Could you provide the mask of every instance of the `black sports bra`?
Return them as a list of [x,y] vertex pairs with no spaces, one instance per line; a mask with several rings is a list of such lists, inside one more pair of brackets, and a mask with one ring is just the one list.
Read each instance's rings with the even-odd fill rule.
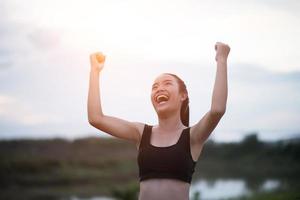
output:
[[195,167],[196,163],[193,159],[191,155],[190,144],[190,127],[183,130],[176,144],[170,146],[164,147],[158,147],[151,144],[150,141],[152,130],[152,126],[145,124],[145,125],[138,152],[138,157],[139,175],[140,181],[153,178],[163,178],[176,179],[181,180],[185,182],[191,183],[192,177]]

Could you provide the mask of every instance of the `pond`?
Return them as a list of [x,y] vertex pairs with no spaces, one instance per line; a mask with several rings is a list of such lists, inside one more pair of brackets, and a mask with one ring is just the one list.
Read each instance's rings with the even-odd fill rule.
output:
[[190,197],[192,197],[198,192],[201,199],[202,200],[214,200],[240,197],[241,196],[249,196],[258,192],[265,191],[269,191],[277,189],[280,187],[281,183],[279,180],[273,179],[268,179],[263,182],[256,190],[251,189],[247,184],[247,182],[243,179],[218,179],[214,181],[208,181],[210,180],[200,180],[192,184],[190,190]]
[[[190,199],[195,198],[195,195],[198,195],[198,199],[205,200],[215,200],[232,198],[236,198],[242,196],[249,196],[258,192],[275,190],[281,187],[282,184],[280,180],[276,179],[266,179],[256,187],[250,187],[251,184],[247,183],[245,179],[240,178],[236,179],[228,178],[230,179],[222,179],[210,180],[204,179],[198,180],[192,183],[190,190]],[[81,198],[74,196],[69,199],[72,200],[115,200],[111,197],[101,197]]]

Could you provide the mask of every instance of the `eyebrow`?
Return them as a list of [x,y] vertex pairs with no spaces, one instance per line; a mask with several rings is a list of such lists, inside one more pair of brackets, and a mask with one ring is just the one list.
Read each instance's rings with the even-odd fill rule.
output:
[[[171,79],[166,79],[168,80],[164,80],[163,83],[165,82],[172,81]],[[155,85],[159,84],[157,82],[153,84],[152,87]]]

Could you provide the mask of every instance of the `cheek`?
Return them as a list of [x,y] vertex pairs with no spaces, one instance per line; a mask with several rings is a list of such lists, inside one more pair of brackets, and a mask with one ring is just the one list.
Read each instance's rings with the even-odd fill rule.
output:
[[181,104],[180,96],[178,95],[174,95],[172,101],[178,108]]
[[150,99],[153,104],[154,102],[154,94],[153,93],[150,95]]

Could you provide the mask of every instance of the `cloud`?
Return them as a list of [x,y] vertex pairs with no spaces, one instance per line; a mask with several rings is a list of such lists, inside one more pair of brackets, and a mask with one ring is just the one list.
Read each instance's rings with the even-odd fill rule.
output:
[[[217,128],[215,136],[225,140],[235,138],[248,131],[257,130],[269,137],[268,130],[277,129],[277,137],[286,135],[285,130],[293,131],[300,129],[296,119],[300,114],[300,71],[291,69],[300,69],[298,62],[298,27],[294,25],[299,21],[297,17],[290,13],[289,9],[297,8],[296,1],[290,1],[283,12],[279,12],[281,2],[260,1],[249,2],[245,5],[233,0],[233,4],[221,3],[215,9],[215,3],[177,1],[170,7],[166,0],[158,6],[151,3],[150,7],[142,3],[134,2],[123,7],[126,4],[103,3],[104,12],[90,12],[98,9],[96,2],[92,6],[78,3],[66,11],[64,6],[69,5],[67,1],[48,2],[49,8],[42,3],[27,2],[25,7],[16,2],[6,1],[0,7],[0,112],[1,130],[14,131],[17,136],[39,135],[40,128],[49,135],[54,134],[74,136],[89,132],[100,133],[87,124],[86,102],[88,89],[89,67],[88,54],[97,49],[104,50],[108,58],[101,80],[102,102],[106,113],[131,120],[152,123],[157,123],[156,115],[150,101],[150,86],[155,77],[162,72],[176,73],[185,80],[189,90],[191,105],[191,122],[196,123],[210,107],[212,93],[216,69],[213,45],[218,38],[229,42],[232,48],[228,68],[228,82],[229,90],[227,112]],[[99,19],[104,19],[98,27]],[[288,72],[277,71],[281,68]],[[271,6],[263,8],[262,4]],[[120,10],[121,15],[114,14]],[[53,15],[56,5],[58,9]],[[183,8],[178,13],[178,7]]]
[[[15,44],[13,41],[14,36],[11,36],[15,30],[11,31],[11,30],[15,28],[11,26],[0,19],[0,70],[5,69],[12,67],[13,63],[12,56],[14,50],[14,46]],[[0,17],[1,19],[1,15]]]
[[29,40],[31,41],[34,46],[38,48],[38,50],[42,50],[44,51],[51,48],[57,47],[60,43],[60,33],[51,29],[46,29],[38,28],[29,33],[28,36]]
[[3,18],[5,19],[0,19],[0,70],[5,70],[16,67],[19,62],[22,63],[27,60],[32,59],[33,55],[29,55],[32,51],[32,46],[27,38],[27,34],[31,27],[25,24],[14,21],[8,18]]
[[[276,73],[254,64],[229,64],[228,69],[229,92],[226,113],[213,134],[216,139],[227,141],[240,139],[250,131],[257,130],[262,138],[266,139],[287,137],[300,129],[297,118],[300,114],[300,97],[298,93],[300,84],[299,71],[287,73],[280,72]],[[0,86],[2,91],[6,90],[11,95],[0,95],[0,114],[1,120],[7,122],[3,127],[12,131],[24,126],[34,128],[47,127],[47,131],[43,129],[44,134],[49,136],[57,134],[63,137],[74,137],[88,133],[103,134],[98,130],[89,126],[87,122],[86,105],[88,73],[73,73],[68,75],[68,68],[60,71],[60,76],[55,75],[56,68],[49,68],[48,76],[37,76],[33,79],[26,79],[26,84],[12,86],[8,84]],[[146,123],[156,123],[156,115],[150,102],[150,86],[155,77],[162,72],[172,72],[179,75],[187,84],[190,96],[191,106],[191,124],[196,123],[209,109],[215,74],[216,67],[199,64],[168,62],[156,62],[152,63],[146,62],[128,63],[113,63],[105,69],[101,81],[101,93],[102,105],[105,113],[132,121],[138,121]],[[20,132],[16,135],[26,137],[40,134],[35,129],[34,133]],[[7,82],[19,80],[7,77]],[[34,67],[28,74],[37,73]],[[74,59],[72,66],[78,65]],[[10,124],[15,123],[15,128]],[[18,92],[16,96],[11,94]],[[62,69],[63,66],[56,66]]]
[[280,0],[258,0],[257,3],[262,4],[267,7],[271,7],[270,6],[279,10],[281,10],[285,11],[294,15],[298,15],[299,17],[299,13],[300,5],[298,0],[288,0],[284,1]]
[[0,49],[0,70],[3,69],[4,69],[4,70],[13,66],[13,62],[12,61],[9,57],[10,57],[10,52],[5,50],[6,49]]
[[56,116],[52,116],[46,113],[39,113],[35,112],[33,108],[30,106],[34,106],[32,105],[26,105],[22,104],[19,100],[11,96],[5,95],[1,94],[3,95],[0,95],[0,118],[4,119],[9,120],[17,124],[22,124],[28,126],[33,126],[52,123],[55,122],[59,122],[58,118]]
[[[300,73],[297,71],[287,73],[281,72],[274,72],[258,66],[243,64],[234,64],[231,69],[229,66],[229,94],[227,104],[227,112],[218,129],[222,132],[222,130],[229,132],[231,130],[238,133],[248,132],[252,130],[258,130],[262,137],[271,139],[273,137],[277,138],[289,136],[295,132],[300,131],[300,126],[298,122],[298,117],[300,114],[300,94],[297,92],[300,88]],[[265,133],[267,137],[263,137]]]

